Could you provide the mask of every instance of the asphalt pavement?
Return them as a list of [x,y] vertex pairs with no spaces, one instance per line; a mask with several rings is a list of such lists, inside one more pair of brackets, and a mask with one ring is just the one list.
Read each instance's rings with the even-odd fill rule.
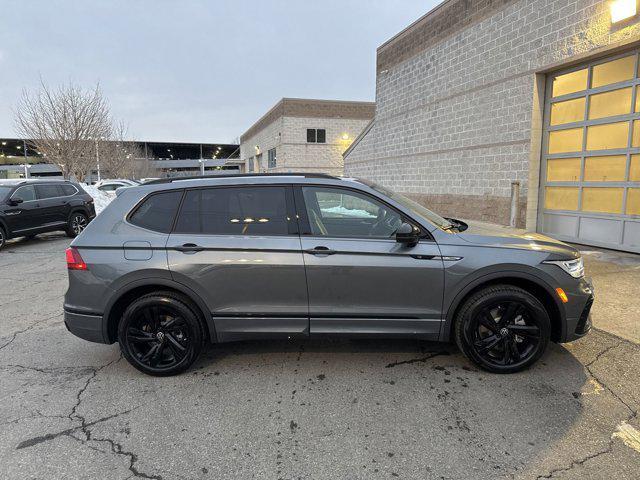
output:
[[586,253],[587,273],[593,276],[597,292],[592,333],[574,344],[552,345],[542,361],[528,371],[508,376],[492,375],[474,368],[452,345],[400,340],[334,340],[245,342],[210,346],[191,371],[177,377],[157,378],[146,376],[129,366],[117,347],[84,342],[65,331],[61,302],[68,282],[63,251],[70,241],[62,235],[44,235],[32,240],[11,241],[0,257],[0,479],[141,479],[375,479],[379,478],[434,479],[552,478],[565,479],[637,479],[640,475],[640,296],[640,257],[588,248]]

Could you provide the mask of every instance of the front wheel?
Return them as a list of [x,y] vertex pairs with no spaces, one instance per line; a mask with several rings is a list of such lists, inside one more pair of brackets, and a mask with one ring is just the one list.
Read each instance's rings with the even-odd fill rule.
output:
[[5,245],[6,239],[6,235],[3,228],[0,225],[0,249],[2,249]]
[[203,329],[201,321],[186,299],[171,292],[159,292],[146,295],[136,300],[127,307],[118,328],[118,339],[123,355],[132,366],[147,374],[157,376],[166,376],[178,374],[188,369],[198,357],[203,347]]
[[477,365],[486,370],[496,373],[513,373],[529,367],[543,355],[549,342],[550,334],[550,319],[548,313],[538,299],[523,289],[509,285],[496,285],[481,290],[466,300],[456,317],[455,324],[455,340],[462,352]]
[[86,215],[80,212],[72,213],[68,221],[66,232],[69,237],[73,238],[77,236],[85,229],[88,224],[88,219]]

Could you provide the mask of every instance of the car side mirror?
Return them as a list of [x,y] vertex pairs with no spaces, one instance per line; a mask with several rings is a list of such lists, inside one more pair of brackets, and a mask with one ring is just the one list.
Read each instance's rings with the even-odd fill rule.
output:
[[17,197],[13,197],[9,200],[9,204],[13,206],[15,206],[21,203],[23,203],[23,199],[21,197],[15,196]]
[[408,223],[402,223],[396,231],[396,241],[410,247],[414,246],[418,243],[420,235],[420,230],[416,227]]

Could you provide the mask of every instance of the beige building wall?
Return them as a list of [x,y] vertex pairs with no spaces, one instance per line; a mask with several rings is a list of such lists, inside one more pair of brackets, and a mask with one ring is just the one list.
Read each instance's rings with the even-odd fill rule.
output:
[[[274,173],[298,172],[325,173],[336,175],[344,175],[343,153],[370,122],[374,115],[375,104],[368,102],[350,102],[319,100],[283,99],[255,124],[241,137],[240,158],[244,165],[245,171],[249,172],[253,162],[253,172]],[[307,129],[324,129],[326,133],[326,143],[307,143]],[[276,168],[270,168],[268,164],[268,150],[276,148]]]

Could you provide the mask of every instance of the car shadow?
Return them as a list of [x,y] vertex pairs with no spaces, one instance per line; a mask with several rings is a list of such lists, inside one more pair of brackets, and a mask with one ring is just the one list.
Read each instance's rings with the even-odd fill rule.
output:
[[47,247],[49,246],[56,247],[51,249],[51,251],[59,251],[58,243],[53,243],[51,242],[67,239],[70,243],[71,239],[63,232],[55,232],[51,233],[47,233],[39,234],[34,237],[29,238],[27,237],[20,237],[8,240],[0,253],[5,252],[12,252],[14,253],[32,249],[37,249],[41,247]]

